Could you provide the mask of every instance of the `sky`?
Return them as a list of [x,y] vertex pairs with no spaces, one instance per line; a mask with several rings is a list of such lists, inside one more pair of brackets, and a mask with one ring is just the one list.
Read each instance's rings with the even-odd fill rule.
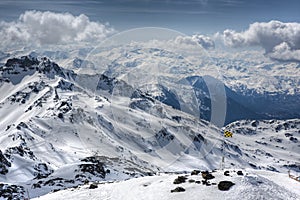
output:
[[260,49],[265,56],[280,61],[293,61],[300,62],[300,0],[294,0],[253,0],[249,1],[243,0],[160,0],[88,0],[84,1],[58,0],[47,1],[43,0],[0,0],[0,51],[10,51],[14,49],[50,45],[62,45],[86,42],[95,43],[115,34],[135,28],[152,27],[157,27],[175,30],[188,36],[177,40],[182,44],[199,44],[206,49],[214,49],[217,43],[219,47],[225,45],[225,50],[239,51],[239,48],[251,49],[256,48]]
[[28,10],[33,10],[59,12],[68,12],[74,15],[85,14],[91,20],[103,23],[108,23],[115,29],[119,31],[140,27],[159,27],[170,28],[188,34],[198,33],[205,34],[210,34],[227,29],[233,29],[239,31],[247,29],[250,24],[256,22],[266,22],[272,20],[278,20],[284,22],[300,22],[300,0],[287,0],[283,1],[279,0],[188,0],[88,0],[84,1],[58,0],[49,1],[39,0],[0,0],[0,19],[6,21],[12,21],[18,19],[21,14]]

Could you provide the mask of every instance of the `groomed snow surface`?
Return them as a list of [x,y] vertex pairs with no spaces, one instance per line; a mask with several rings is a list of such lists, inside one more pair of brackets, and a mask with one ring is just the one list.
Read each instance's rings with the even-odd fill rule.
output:
[[[115,200],[150,200],[154,199],[165,200],[180,200],[184,199],[191,200],[207,200],[211,199],[215,200],[222,199],[241,199],[245,200],[262,199],[280,199],[284,200],[293,199],[300,199],[300,183],[288,177],[288,174],[259,170],[251,170],[253,169],[242,170],[243,175],[236,175],[238,170],[230,169],[229,172],[229,176],[224,176],[224,171],[221,170],[211,173],[216,177],[208,182],[217,184],[215,185],[206,186],[201,183],[197,183],[189,180],[202,181],[203,179],[200,172],[200,175],[180,174],[163,174],[110,183],[106,182],[96,184],[99,187],[94,189],[89,189],[90,184],[85,185],[77,188],[72,188],[48,194],[34,200],[50,200],[69,199],[84,200],[88,199]],[[222,191],[218,189],[218,183],[225,180],[235,183],[228,191]],[[187,178],[186,183],[176,184],[172,182],[179,176],[186,176]],[[183,192],[172,192],[170,191],[178,187],[182,187],[186,190]]]

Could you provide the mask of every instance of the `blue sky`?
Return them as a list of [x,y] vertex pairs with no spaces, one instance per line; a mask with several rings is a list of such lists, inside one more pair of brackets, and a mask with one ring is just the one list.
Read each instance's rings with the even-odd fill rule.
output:
[[20,14],[27,10],[33,10],[63,12],[69,12],[74,15],[85,14],[92,20],[103,22],[108,22],[117,30],[124,30],[132,28],[148,26],[171,28],[187,34],[195,33],[210,34],[227,29],[242,30],[246,29],[252,22],[263,22],[273,20],[278,20],[284,22],[300,22],[300,0],[273,1],[269,0],[253,0],[249,1],[243,0],[152,0],[104,0],[100,1],[94,0],[84,1],[56,0],[52,1],[34,0],[25,1],[17,0],[2,0],[0,3],[0,19],[7,21],[16,20]]

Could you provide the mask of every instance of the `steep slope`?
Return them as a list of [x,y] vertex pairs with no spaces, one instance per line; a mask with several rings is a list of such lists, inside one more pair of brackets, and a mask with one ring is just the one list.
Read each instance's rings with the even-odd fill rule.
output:
[[[278,171],[285,172],[289,170],[300,172],[300,159],[299,155],[300,139],[300,119],[294,119],[290,120],[265,120],[261,121],[255,120],[254,121],[248,120],[234,122],[225,128],[235,133],[231,141],[239,146],[240,150],[246,157],[250,165],[251,165],[255,168],[262,169],[267,169],[273,171]],[[259,167],[253,163],[260,163]]]
[[[43,194],[55,189],[68,187],[93,180],[108,180],[121,179],[138,176],[143,176],[156,171],[189,169],[197,167],[212,168],[218,164],[214,158],[221,150],[216,147],[214,155],[206,160],[199,160],[200,157],[206,156],[213,147],[221,143],[219,136],[218,129],[177,110],[160,103],[150,96],[135,90],[124,82],[109,78],[103,75],[77,75],[71,71],[62,68],[45,58],[38,60],[33,57],[23,57],[19,59],[10,59],[1,69],[1,137],[1,181],[8,184],[22,185],[22,194],[27,187],[31,196]],[[118,85],[124,90],[117,94],[117,90],[112,94],[112,89]],[[98,168],[102,166],[99,171],[94,172],[93,168]],[[66,168],[70,169],[68,174],[64,174]]]

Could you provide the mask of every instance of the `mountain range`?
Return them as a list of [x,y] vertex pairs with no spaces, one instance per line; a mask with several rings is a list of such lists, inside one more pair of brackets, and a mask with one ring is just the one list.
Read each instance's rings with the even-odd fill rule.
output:
[[[115,57],[114,65],[100,73],[85,73],[80,67],[86,66],[86,61],[77,58],[64,68],[47,58],[32,54],[8,59],[0,68],[0,144],[0,177],[1,197],[21,199],[27,196],[36,197],[55,191],[97,181],[117,181],[163,173],[185,173],[195,169],[208,170],[219,169],[224,156],[226,168],[262,170],[284,173],[289,170],[300,173],[299,158],[300,122],[299,118],[300,103],[298,89],[292,92],[290,87],[285,91],[280,87],[276,92],[269,90],[264,91],[230,84],[225,77],[223,81],[212,74],[187,76],[183,73],[177,76],[176,66],[171,68],[175,75],[171,77],[162,73],[157,76],[147,76],[147,66],[142,69],[137,68],[146,56],[175,56],[168,52],[157,49],[147,49],[146,53],[141,49],[130,53],[126,57],[141,56],[135,62],[125,65]],[[234,133],[233,138],[223,139],[223,126]],[[299,85],[299,79],[290,79]],[[185,63],[180,61],[180,65]]]

